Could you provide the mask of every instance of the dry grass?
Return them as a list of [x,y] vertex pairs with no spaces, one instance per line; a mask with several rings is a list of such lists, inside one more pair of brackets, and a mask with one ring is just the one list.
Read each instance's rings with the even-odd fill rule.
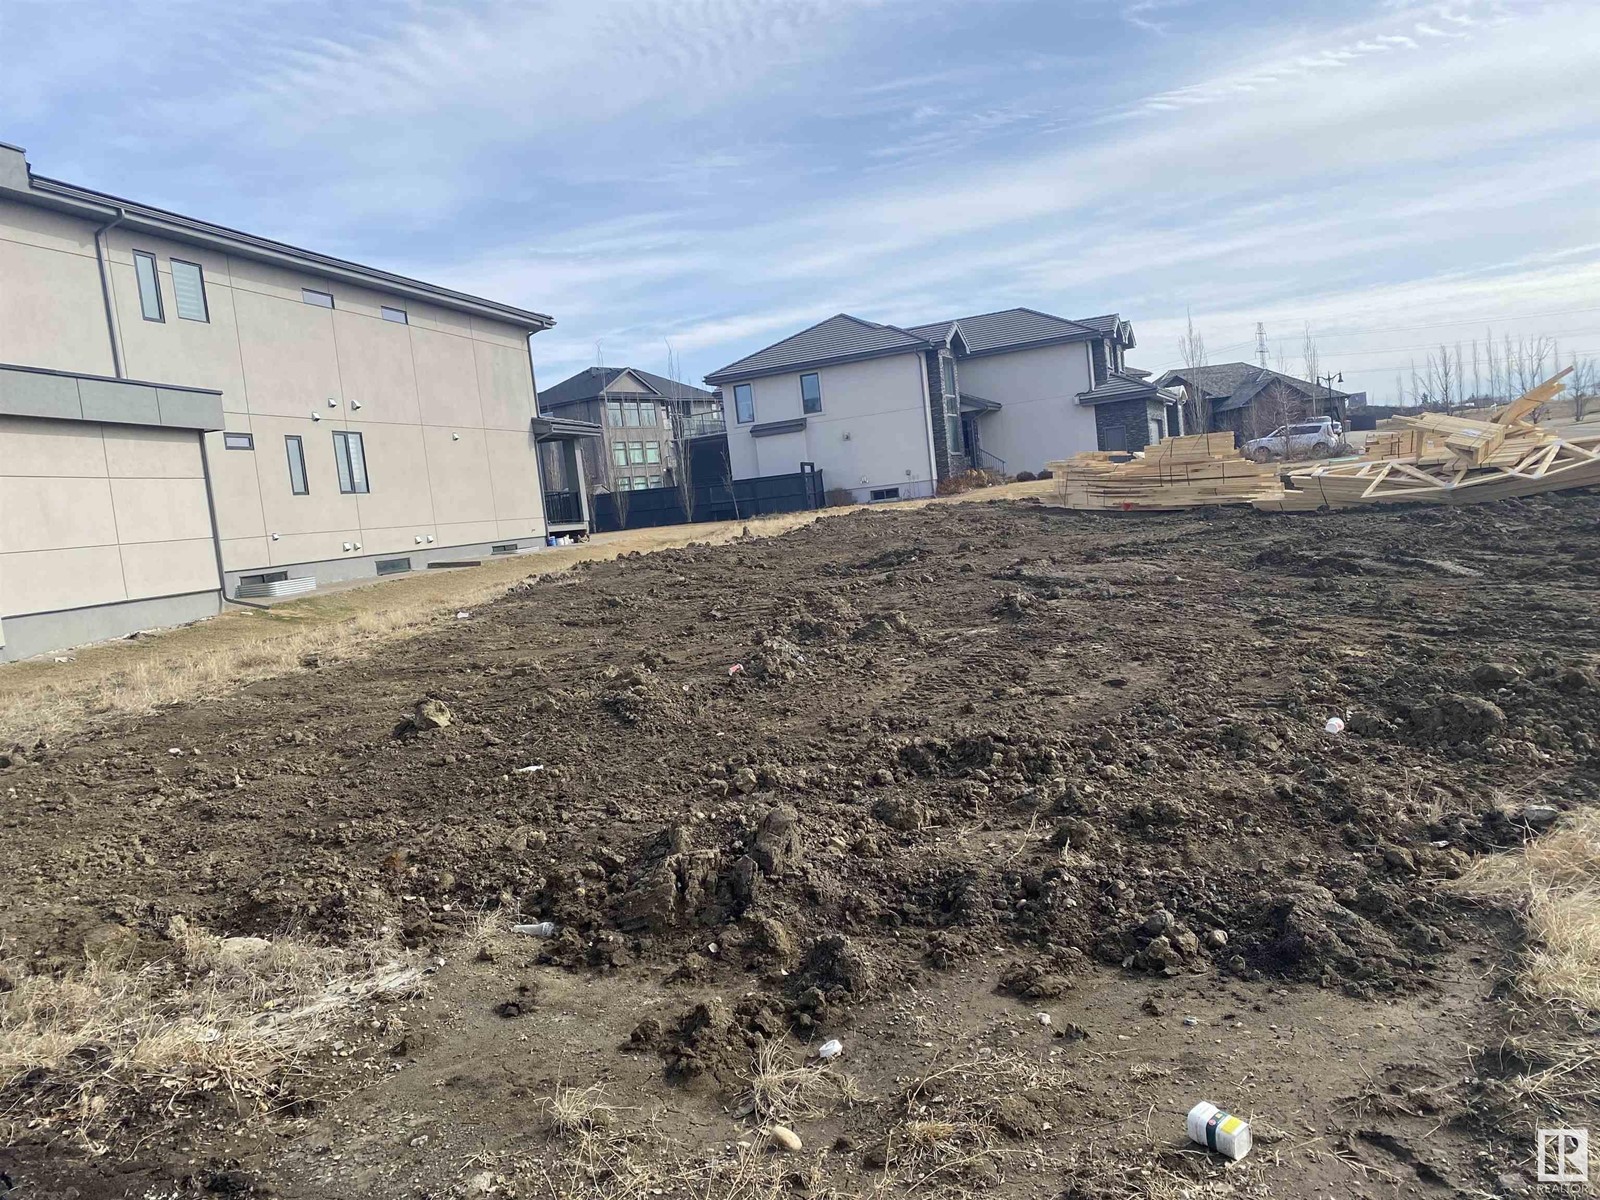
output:
[[237,1116],[269,1111],[288,1098],[296,1071],[359,1006],[379,998],[415,993],[421,972],[384,954],[317,948],[290,940],[220,939],[174,919],[168,955],[142,963],[105,954],[63,974],[32,974],[26,962],[0,960],[0,1141],[58,1141],[102,1153],[111,1137],[136,1117],[171,1115],[204,1098],[223,1099]]
[[787,1124],[800,1120],[814,1119],[864,1100],[864,1095],[853,1077],[836,1068],[822,1064],[798,1065],[778,1044],[769,1042],[760,1049],[750,1071],[742,1076],[749,1085],[747,1101],[755,1118],[762,1123],[777,1122]]
[[1458,885],[1465,894],[1490,902],[1506,904],[1520,913],[1527,929],[1529,948],[1519,969],[1518,984],[1529,999],[1566,1008],[1586,1021],[1600,1014],[1600,810],[1569,814],[1555,830],[1528,845],[1519,855],[1501,855],[1480,860]]

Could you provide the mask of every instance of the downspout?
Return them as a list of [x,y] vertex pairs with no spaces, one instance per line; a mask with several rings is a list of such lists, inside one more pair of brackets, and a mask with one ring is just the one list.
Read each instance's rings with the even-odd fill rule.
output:
[[125,210],[118,206],[114,218],[94,231],[94,243],[113,361],[114,376],[119,379],[126,378],[123,362],[110,284],[109,266],[104,248],[104,235],[124,220],[126,215]]
[[218,588],[221,605],[236,604],[245,607],[267,608],[265,605],[255,605],[229,598],[226,589],[226,581],[219,527],[206,439],[206,430],[197,431],[215,563],[218,573]]

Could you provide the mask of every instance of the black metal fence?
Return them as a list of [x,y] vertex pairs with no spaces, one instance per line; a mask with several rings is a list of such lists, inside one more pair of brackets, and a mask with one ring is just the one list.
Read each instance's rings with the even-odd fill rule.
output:
[[607,532],[623,528],[645,528],[693,522],[733,520],[820,508],[825,504],[822,472],[813,469],[785,475],[767,476],[693,488],[693,505],[686,508],[684,492],[675,486],[631,491],[618,495],[600,494],[593,497],[592,518],[596,532]]

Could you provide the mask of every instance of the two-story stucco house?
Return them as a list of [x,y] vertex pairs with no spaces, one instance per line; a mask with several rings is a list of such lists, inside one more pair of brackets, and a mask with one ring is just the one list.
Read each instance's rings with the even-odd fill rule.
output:
[[847,489],[858,502],[932,495],[939,481],[976,466],[1011,473],[1040,470],[1050,460],[1097,448],[1134,450],[1182,429],[1178,398],[1149,382],[1148,373],[1126,366],[1125,353],[1136,344],[1131,325],[1114,314],[1074,322],[1026,307],[906,327],[876,324],[843,313],[707,375],[706,381],[721,388],[729,421],[729,452],[735,479],[789,473],[807,464],[821,471],[828,490]]
[[0,654],[9,658],[215,613],[227,595],[379,574],[543,544],[547,530],[537,450],[540,437],[589,435],[586,429],[539,426],[528,338],[553,324],[551,318],[33,174],[21,149],[0,144]]

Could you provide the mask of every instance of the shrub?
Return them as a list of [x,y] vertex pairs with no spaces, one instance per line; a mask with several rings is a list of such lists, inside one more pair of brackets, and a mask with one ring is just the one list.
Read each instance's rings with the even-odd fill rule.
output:
[[1037,473],[1035,478],[1038,480],[1049,480],[1053,478],[1053,472],[1047,468]]
[[1039,478],[1033,472],[1025,470],[1017,473],[1015,477],[1015,482],[1031,482]]
[[826,491],[825,496],[826,505],[834,507],[846,506],[854,503],[853,494],[849,488],[831,488]]

